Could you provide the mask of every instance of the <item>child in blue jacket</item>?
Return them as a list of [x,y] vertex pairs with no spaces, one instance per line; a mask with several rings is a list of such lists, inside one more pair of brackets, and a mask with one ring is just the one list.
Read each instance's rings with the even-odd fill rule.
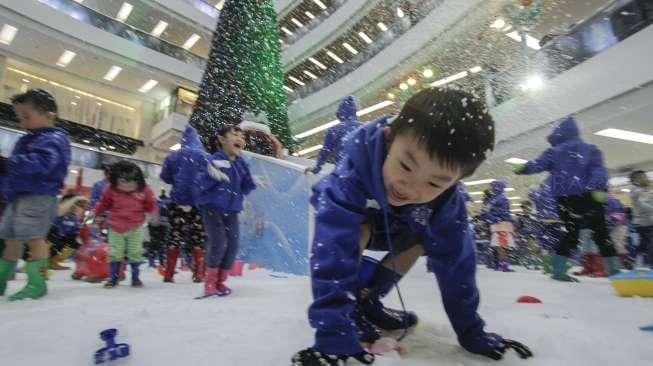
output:
[[549,170],[551,174],[551,193],[557,200],[560,218],[563,222],[567,232],[564,238],[556,245],[555,253],[551,258],[553,269],[552,279],[576,283],[578,280],[566,274],[566,264],[571,251],[578,246],[580,230],[586,228],[593,231],[593,240],[597,244],[609,275],[618,273],[618,260],[614,246],[610,238],[606,222],[604,205],[607,200],[607,185],[608,177],[601,151],[594,145],[585,142],[581,139],[579,130],[574,117],[568,116],[559,121],[548,138],[551,147],[545,151],[536,159],[515,167],[514,171],[518,174],[533,174]]
[[[315,231],[310,262],[314,302],[309,309],[309,322],[316,330],[314,346],[296,353],[292,359],[294,366],[342,365],[350,356],[368,365],[374,361],[374,356],[363,349],[362,343],[371,343],[380,337],[378,329],[402,329],[416,324],[418,318],[413,313],[385,308],[380,300],[411,267],[422,254],[427,256],[441,289],[443,303],[461,345],[470,352],[498,359],[510,348],[517,350],[523,357],[531,357],[530,351],[521,344],[484,331],[484,322],[477,313],[479,295],[475,280],[476,264],[474,242],[468,227],[467,213],[463,195],[457,185],[459,180],[472,174],[494,147],[494,124],[484,105],[471,95],[460,91],[433,88],[423,90],[408,100],[397,118],[391,124],[386,116],[355,131],[345,143],[343,159],[332,173],[314,185],[311,201],[316,210]],[[364,249],[390,252],[381,262],[360,255]]]
[[207,174],[199,185],[199,192],[197,202],[202,218],[207,237],[205,265],[205,283],[204,296],[225,296],[231,294],[231,289],[224,285],[238,250],[239,238],[238,214],[243,208],[244,197],[256,188],[246,161],[239,156],[245,144],[244,135],[240,128],[233,126],[227,126],[218,131],[217,141],[218,150],[211,156]]
[[32,258],[25,264],[28,277],[27,285],[19,292],[11,296],[9,300],[35,299],[46,295],[47,291],[45,276],[47,270],[49,251],[45,239],[51,224],[57,213],[57,196],[64,183],[71,157],[71,151],[67,133],[60,129],[54,127],[57,114],[57,104],[53,97],[46,91],[39,89],[32,89],[23,94],[16,95],[11,100],[21,126],[29,132],[18,140],[6,164],[5,193],[8,203],[0,223],[0,238],[4,239],[6,246],[0,262],[0,295],[4,294],[7,281],[23,251],[23,244],[28,243]]
[[491,247],[496,252],[498,260],[496,270],[510,273],[508,255],[509,249],[515,249],[514,229],[513,220],[510,210],[510,204],[504,193],[506,187],[506,183],[502,181],[493,181],[491,185],[490,197],[488,201],[481,210],[481,218],[490,225],[491,235]]

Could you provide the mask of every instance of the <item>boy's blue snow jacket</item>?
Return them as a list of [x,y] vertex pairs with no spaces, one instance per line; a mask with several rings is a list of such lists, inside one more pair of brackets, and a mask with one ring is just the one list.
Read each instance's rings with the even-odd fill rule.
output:
[[367,217],[386,214],[393,225],[399,224],[421,237],[424,248],[439,284],[445,309],[463,347],[473,353],[489,352],[502,338],[483,331],[484,323],[477,313],[479,295],[475,280],[476,261],[473,237],[468,229],[468,218],[463,195],[457,186],[453,186],[430,203],[393,208],[388,205],[382,175],[382,168],[387,152],[383,131],[388,119],[384,117],[357,130],[346,140],[344,158],[332,173],[314,185],[311,201],[316,210],[315,233],[310,260],[314,301],[309,310],[309,321],[316,330],[315,350],[335,354],[354,354],[362,350],[358,340],[355,326],[349,315],[354,310],[359,283],[358,279],[360,226]]
[[481,218],[491,225],[501,222],[513,222],[509,207],[509,202],[504,193],[506,187],[506,183],[502,181],[495,181],[491,183],[492,197],[488,203],[481,209]]
[[313,170],[313,173],[318,173],[323,165],[331,155],[335,156],[336,163],[342,159],[344,137],[362,125],[357,118],[357,106],[353,96],[347,96],[342,101],[339,106],[336,116],[341,122],[327,130],[322,148],[318,156],[316,166]]
[[8,203],[17,196],[23,194],[34,194],[56,196],[63,186],[65,178],[68,173],[68,168],[71,158],[71,149],[67,133],[62,129],[51,127],[31,130],[17,141],[11,156],[7,159],[7,170],[4,185]]
[[601,151],[594,145],[586,143],[581,139],[578,127],[573,117],[566,117],[560,121],[548,138],[551,147],[542,153],[540,157],[525,164],[524,169],[520,174],[532,174],[547,171],[552,173],[551,192],[554,197],[583,195],[592,191],[607,191],[607,183],[608,177]]
[[211,161],[220,161],[225,167],[219,169],[230,178],[228,182],[221,182],[214,179],[206,173],[201,174],[197,202],[197,206],[218,210],[224,213],[239,213],[243,208],[243,204],[244,196],[253,191],[256,187],[251,175],[248,163],[241,157],[237,157],[232,162],[222,150],[219,150],[208,159]]
[[196,205],[198,184],[202,173],[206,171],[210,156],[204,149],[197,132],[192,126],[188,125],[184,132],[180,143],[181,145],[180,149],[167,156],[165,160],[159,177],[166,183],[172,185],[170,196],[170,200],[175,203],[181,205]]

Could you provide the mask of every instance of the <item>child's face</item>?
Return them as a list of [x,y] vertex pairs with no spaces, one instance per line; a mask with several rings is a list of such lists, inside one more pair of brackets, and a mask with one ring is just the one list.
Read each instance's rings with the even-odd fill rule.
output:
[[26,103],[22,104],[15,104],[13,107],[19,121],[20,127],[29,130],[45,127],[48,127],[53,125],[55,114],[51,112],[43,112],[38,110],[30,103]]
[[245,145],[245,140],[243,131],[228,131],[225,136],[218,136],[219,141],[222,149],[226,154],[233,157],[238,156]]
[[120,178],[117,182],[117,189],[124,192],[129,193],[136,191],[138,188],[138,184],[137,182],[124,179]]
[[[441,164],[437,158],[431,158],[426,150],[420,145],[415,137],[409,134],[404,134],[395,137],[390,146],[388,154],[383,166],[383,179],[388,202],[393,206],[402,206],[412,204],[420,204],[430,202],[456,183],[460,178],[460,173],[449,169]],[[389,137],[390,129],[386,127],[384,133]]]

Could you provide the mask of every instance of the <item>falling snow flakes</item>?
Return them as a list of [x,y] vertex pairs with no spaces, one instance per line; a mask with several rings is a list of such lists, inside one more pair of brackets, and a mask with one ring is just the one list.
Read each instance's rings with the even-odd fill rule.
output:
[[465,98],[461,99],[461,103],[464,108],[467,108],[468,104],[468,100],[466,96]]
[[455,133],[456,129],[454,128],[452,128],[449,132],[450,135],[453,135]]

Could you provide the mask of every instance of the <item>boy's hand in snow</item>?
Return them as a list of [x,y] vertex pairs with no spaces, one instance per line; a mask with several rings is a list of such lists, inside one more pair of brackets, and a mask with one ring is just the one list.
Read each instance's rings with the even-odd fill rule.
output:
[[596,202],[603,203],[607,202],[607,197],[608,199],[607,193],[602,191],[592,191],[591,193],[592,197]]
[[327,354],[317,351],[312,348],[308,348],[295,354],[291,360],[292,362],[292,366],[337,366],[344,365],[347,359],[351,357],[363,364],[369,365],[373,363],[375,359],[374,355],[365,351],[354,355],[337,355]]
[[228,175],[221,171],[222,168],[230,168],[231,166],[230,162],[226,160],[214,160],[208,163],[207,169],[210,176],[214,179],[220,182],[229,182],[230,180]]

